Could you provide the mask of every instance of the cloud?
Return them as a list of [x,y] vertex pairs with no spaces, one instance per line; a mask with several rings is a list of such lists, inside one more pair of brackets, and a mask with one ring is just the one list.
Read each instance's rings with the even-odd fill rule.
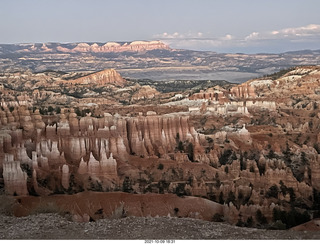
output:
[[[237,37],[231,34],[227,34],[224,36],[213,36],[208,33],[196,32],[178,33],[180,32],[169,33],[165,32],[160,34],[154,35],[153,39],[161,40],[164,41],[174,48],[202,50],[220,50],[218,51],[233,50],[254,47],[262,47],[264,46],[270,48],[271,45],[278,45],[278,49],[283,48],[286,43],[290,44],[296,43],[300,43],[299,46],[301,49],[302,44],[305,43],[305,49],[312,48],[320,48],[319,42],[320,38],[320,25],[314,24],[304,26],[287,28],[277,30],[263,31],[255,31],[243,37]],[[309,46],[310,42],[313,44]]]
[[199,47],[199,49],[205,49],[208,47],[217,47],[225,45],[228,42],[234,39],[234,36],[228,34],[224,36],[220,37],[211,37],[201,32],[197,32],[193,33],[192,32],[184,33],[180,33],[176,32],[169,34],[171,33],[163,32],[165,33],[154,35],[153,37],[154,39],[158,39],[164,41],[170,45],[171,45],[176,48],[195,48]]
[[309,25],[300,27],[291,28],[287,28],[279,30],[276,30],[264,32],[254,32],[245,37],[245,41],[256,41],[267,40],[274,39],[272,40],[279,39],[295,40],[300,39],[319,38],[320,36],[320,25],[312,24]]
[[165,39],[195,39],[202,38],[203,34],[202,32],[192,33],[193,32],[183,33],[175,32],[171,34],[165,32],[161,34],[157,34],[153,36],[154,38]]

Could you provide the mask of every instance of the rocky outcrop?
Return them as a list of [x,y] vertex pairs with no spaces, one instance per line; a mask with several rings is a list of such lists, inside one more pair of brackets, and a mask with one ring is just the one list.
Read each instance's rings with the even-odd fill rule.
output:
[[91,85],[95,85],[99,86],[106,85],[110,84],[119,86],[123,86],[126,84],[126,80],[121,77],[121,76],[116,70],[112,69],[109,69],[105,70],[88,75],[74,80],[62,81],[63,83],[74,84]]
[[248,84],[245,83],[234,87],[232,87],[230,91],[233,96],[240,98],[255,98],[256,96],[255,90],[253,86],[251,86]]
[[135,93],[134,93],[131,99],[133,101],[146,100],[154,98],[160,94],[157,90],[149,86],[143,86]]

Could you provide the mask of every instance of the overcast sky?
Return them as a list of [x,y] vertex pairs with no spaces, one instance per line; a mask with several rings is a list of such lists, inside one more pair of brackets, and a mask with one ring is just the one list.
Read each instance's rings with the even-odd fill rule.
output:
[[145,40],[162,40],[174,48],[181,48],[197,50],[210,50],[220,52],[244,52],[248,53],[267,52],[280,52],[305,49],[320,49],[320,0],[314,0],[160,0],[38,0],[0,0],[0,43],[67,42],[99,42]]

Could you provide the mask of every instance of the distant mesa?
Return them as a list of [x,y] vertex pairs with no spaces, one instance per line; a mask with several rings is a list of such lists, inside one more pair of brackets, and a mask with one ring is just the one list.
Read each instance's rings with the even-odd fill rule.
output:
[[19,44],[23,49],[17,51],[20,52],[57,52],[55,51],[66,53],[75,53],[79,52],[84,53],[90,52],[97,53],[108,53],[117,52],[115,53],[124,52],[141,52],[155,50],[171,50],[171,48],[166,44],[160,41],[135,41],[131,42],[118,43],[116,42],[98,43],[92,43],[94,44],[86,43],[65,44],[57,43],[53,44],[49,43],[45,44],[46,43],[40,44],[30,44],[29,46],[24,44]]
[[102,71],[90,74],[86,76],[73,80],[64,81],[64,83],[80,84],[87,85],[93,84],[96,85],[104,85],[111,84],[123,87],[126,83],[126,81],[116,70],[112,69],[107,69]]
[[170,49],[169,46],[160,41],[133,41],[135,42],[121,44],[119,43],[113,42],[109,42],[101,46],[96,43],[90,45],[86,43],[79,43],[76,47],[72,49],[72,51],[79,52],[94,52],[98,53],[117,52],[138,52],[154,50],[159,49],[166,49],[166,50]]

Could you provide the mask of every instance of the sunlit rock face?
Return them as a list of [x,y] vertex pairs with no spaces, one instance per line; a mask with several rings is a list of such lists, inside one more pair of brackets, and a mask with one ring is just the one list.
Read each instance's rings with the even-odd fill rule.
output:
[[110,84],[114,85],[123,86],[126,84],[126,80],[121,77],[121,76],[116,70],[112,69],[107,69],[102,71],[91,74],[80,78],[68,81],[64,81],[63,83],[70,84],[95,85],[99,86],[104,85]]

